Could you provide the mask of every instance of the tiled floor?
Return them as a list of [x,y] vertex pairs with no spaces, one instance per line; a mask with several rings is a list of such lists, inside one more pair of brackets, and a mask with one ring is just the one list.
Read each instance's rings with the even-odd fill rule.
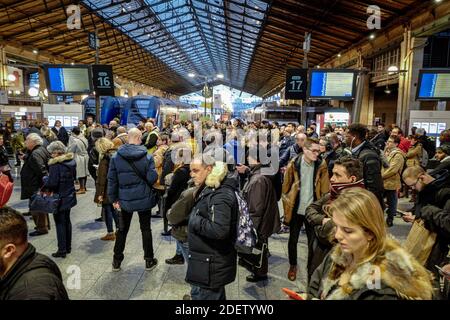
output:
[[[111,272],[112,253],[114,242],[104,242],[99,239],[107,232],[104,223],[94,222],[94,219],[100,216],[100,210],[93,201],[94,192],[92,179],[88,183],[88,192],[78,197],[78,205],[72,209],[71,215],[73,227],[73,252],[64,259],[54,258],[60,268],[71,299],[127,299],[146,300],[150,299],[177,300],[182,299],[183,295],[189,292],[189,287],[184,280],[186,266],[171,266],[164,263],[165,259],[173,256],[175,251],[175,243],[173,239],[161,236],[162,226],[161,219],[152,219],[153,241],[156,258],[160,261],[158,265],[152,272],[145,271],[140,233],[137,214],[134,216],[128,236],[124,261],[120,272]],[[296,290],[305,291],[306,280],[305,259],[307,254],[306,241],[306,236],[302,233],[298,244],[299,266],[299,278],[294,282],[289,281],[286,277],[289,265],[287,251],[288,234],[274,235],[270,240],[269,280],[256,284],[247,282],[245,278],[248,273],[244,268],[238,266],[238,274],[235,281],[226,287],[227,299],[239,300],[287,299],[280,288],[286,287]],[[47,235],[29,239],[39,252],[49,256],[57,250],[55,228],[53,227]],[[396,217],[394,227],[389,230],[400,240],[404,240],[410,227],[400,219]],[[10,204],[13,207],[23,212],[27,211],[27,201],[20,201],[20,179],[16,185]],[[411,204],[400,201],[400,208],[405,209]],[[33,230],[35,224],[30,220],[28,229]],[[80,283],[75,276],[77,269],[80,271]]]

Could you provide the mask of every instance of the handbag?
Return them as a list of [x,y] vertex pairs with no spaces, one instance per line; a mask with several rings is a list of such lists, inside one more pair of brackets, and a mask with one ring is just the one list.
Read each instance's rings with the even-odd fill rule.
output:
[[30,212],[36,212],[56,214],[58,211],[60,200],[59,194],[53,193],[51,194],[43,193],[40,191],[36,193],[31,197]]
[[0,208],[4,206],[9,200],[13,191],[14,184],[12,183],[7,175],[0,173]]
[[434,245],[436,241],[436,233],[434,233],[425,228],[423,220],[417,218],[414,222],[406,240],[404,244],[405,250],[409,252],[417,261],[423,265],[426,263]]

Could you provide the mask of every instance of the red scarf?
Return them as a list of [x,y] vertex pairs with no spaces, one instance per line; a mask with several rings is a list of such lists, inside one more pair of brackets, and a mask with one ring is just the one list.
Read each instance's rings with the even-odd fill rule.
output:
[[361,180],[351,183],[331,183],[331,188],[330,192],[331,198],[330,196],[330,201],[334,201],[341,193],[344,190],[350,188],[356,187],[365,188],[365,187],[364,183],[362,178]]

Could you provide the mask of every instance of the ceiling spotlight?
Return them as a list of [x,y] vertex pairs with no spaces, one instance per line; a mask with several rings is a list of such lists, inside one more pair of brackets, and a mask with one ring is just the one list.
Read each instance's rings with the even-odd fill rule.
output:
[[342,56],[341,53],[338,53],[337,57],[338,56],[340,58]]
[[436,3],[438,3],[442,2],[442,0],[435,0]]
[[74,65],[76,63],[72,62],[71,61],[71,65]]
[[387,94],[391,94],[391,90],[389,89],[388,85],[387,85],[385,90],[383,91]]
[[375,34],[371,33],[373,34],[370,34],[369,38],[372,40],[375,39]]
[[32,54],[38,54],[38,50],[36,49],[35,48],[32,52],[34,53]]
[[220,74],[217,74],[217,78],[222,79],[224,78],[224,76],[221,72]]
[[195,73],[188,73],[188,77],[193,78],[196,76]]
[[9,74],[7,78],[9,82],[10,81],[16,81],[16,76],[13,74]]

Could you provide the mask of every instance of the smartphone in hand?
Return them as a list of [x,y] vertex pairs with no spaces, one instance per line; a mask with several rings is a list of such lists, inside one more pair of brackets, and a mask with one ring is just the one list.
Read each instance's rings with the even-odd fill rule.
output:
[[450,276],[450,272],[448,272],[444,270],[440,267],[436,265],[435,266],[438,270],[441,275],[446,277],[449,278]]

